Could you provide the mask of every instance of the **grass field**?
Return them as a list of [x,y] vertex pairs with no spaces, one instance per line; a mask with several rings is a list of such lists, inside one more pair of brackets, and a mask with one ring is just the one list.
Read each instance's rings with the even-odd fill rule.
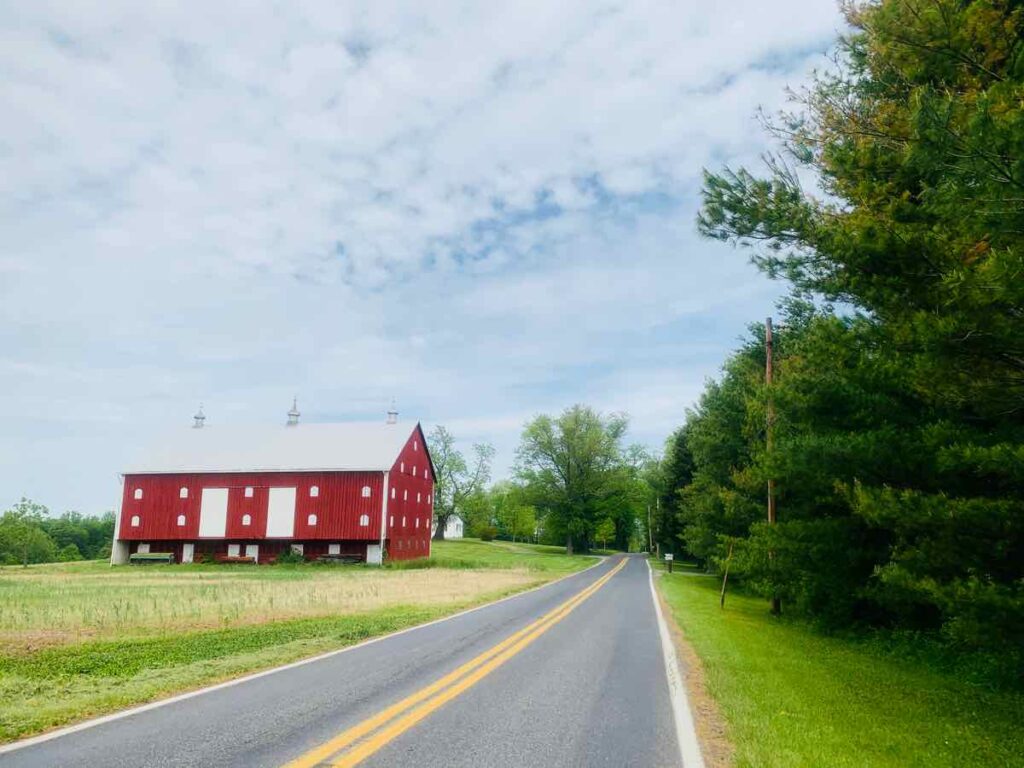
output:
[[0,741],[6,741],[70,722],[358,642],[506,595],[588,566],[594,560],[539,550],[527,545],[465,541],[435,544],[432,560],[393,568],[311,565],[262,567],[179,565],[111,568],[102,562],[0,568]]
[[[594,562],[592,558],[578,555],[566,556],[564,547],[558,547],[520,542],[497,541],[487,542],[471,539],[434,543],[431,556],[427,562],[433,567],[459,568],[516,569],[524,568],[529,571],[553,575],[569,573]],[[398,567],[421,567],[424,561],[400,561],[394,564]]]
[[702,660],[706,685],[727,723],[729,738],[735,747],[735,766],[923,767],[1024,765],[1024,694],[999,692],[967,684],[955,675],[930,667],[925,661],[892,656],[866,642],[821,635],[799,622],[769,617],[763,600],[730,594],[724,611],[718,608],[718,578],[679,573],[663,576],[658,583],[685,637]]

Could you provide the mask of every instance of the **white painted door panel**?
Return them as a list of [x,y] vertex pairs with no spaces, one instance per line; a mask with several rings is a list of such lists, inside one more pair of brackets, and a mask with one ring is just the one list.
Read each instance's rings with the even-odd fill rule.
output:
[[294,534],[296,492],[294,488],[270,488],[269,493],[266,538],[291,538]]
[[202,492],[200,513],[199,536],[207,538],[223,538],[226,533],[228,494],[228,488],[204,488]]
[[379,544],[367,544],[366,561],[367,564],[379,565],[382,563],[381,548]]

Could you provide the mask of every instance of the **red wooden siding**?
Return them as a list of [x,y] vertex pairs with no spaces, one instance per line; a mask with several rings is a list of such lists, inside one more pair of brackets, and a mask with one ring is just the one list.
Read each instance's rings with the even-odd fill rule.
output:
[[[226,539],[259,539],[265,537],[270,487],[292,487],[296,489],[296,513],[293,539],[297,541],[314,539],[379,541],[383,475],[379,472],[306,472],[302,473],[264,473],[129,475],[125,477],[119,538],[126,540],[198,540],[202,488],[228,488]],[[178,498],[182,486],[188,488],[188,499]],[[362,514],[369,516],[368,526],[360,526],[359,521]],[[140,525],[134,528],[130,522],[133,515],[140,516]],[[178,514],[185,514],[185,526],[177,526]],[[136,501],[134,494],[136,488],[142,488],[143,498]],[[315,526],[308,523],[310,513],[318,516]],[[245,487],[253,487],[253,497],[245,497]],[[244,514],[251,515],[251,525],[243,525]],[[361,490],[369,486],[370,497],[363,497]],[[318,487],[318,496],[310,496],[312,486]]]
[[429,556],[430,548],[430,534],[433,511],[432,503],[433,479],[422,430],[418,427],[413,432],[391,469],[389,476],[389,484],[394,493],[393,498],[389,489],[387,531],[387,549],[389,558],[399,560]]
[[[315,539],[364,539],[370,541],[379,541],[383,480],[383,472],[365,473],[328,473],[305,476],[304,484],[299,484],[296,502],[296,521],[294,538],[298,540]],[[319,497],[311,497],[309,490],[312,485],[318,485]],[[310,525],[307,520],[312,513],[317,516],[316,525]],[[367,516],[368,524],[362,527],[358,521],[363,514]],[[370,487],[369,498],[361,496],[363,487]]]

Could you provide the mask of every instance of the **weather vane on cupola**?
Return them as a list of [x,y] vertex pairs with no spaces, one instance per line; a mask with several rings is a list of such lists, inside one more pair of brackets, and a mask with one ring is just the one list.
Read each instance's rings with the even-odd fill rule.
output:
[[287,426],[296,426],[299,422],[300,413],[297,408],[297,396],[293,398],[293,404],[291,409],[287,415],[288,417]]
[[204,404],[200,403],[199,410],[194,416],[194,421],[193,428],[200,429],[198,428],[203,428],[204,424],[206,418],[203,411],[203,405]]

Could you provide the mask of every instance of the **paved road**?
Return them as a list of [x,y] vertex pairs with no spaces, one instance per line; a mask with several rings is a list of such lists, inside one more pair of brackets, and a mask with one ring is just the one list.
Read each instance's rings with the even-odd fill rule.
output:
[[[618,558],[552,585],[448,620],[429,625],[322,659],[125,717],[0,755],[0,766],[279,766],[305,756],[306,764],[328,765],[345,758],[345,751],[311,757],[309,753],[419,692],[420,698],[346,748],[371,749],[361,766],[666,766],[679,764],[679,751],[647,567],[641,558]],[[454,670],[464,675],[436,692],[427,687]],[[548,623],[530,626],[546,615]]]

